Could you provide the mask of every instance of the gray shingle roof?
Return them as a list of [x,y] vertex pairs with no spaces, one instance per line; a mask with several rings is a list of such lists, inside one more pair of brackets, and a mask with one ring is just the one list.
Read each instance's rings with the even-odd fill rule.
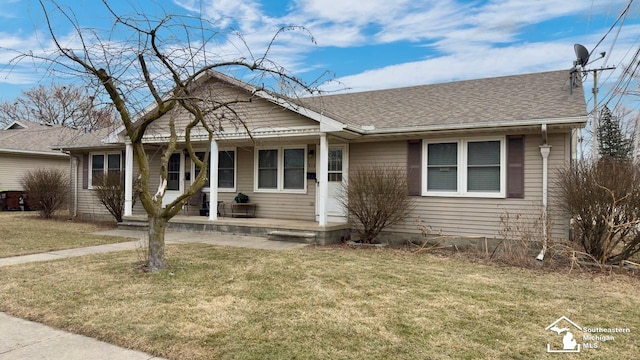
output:
[[66,141],[54,144],[56,148],[71,149],[84,149],[106,147],[114,147],[114,144],[108,144],[103,141],[110,133],[114,131],[115,126],[106,128],[88,131],[80,130],[78,135],[74,137],[66,139]]
[[572,118],[586,117],[587,113],[582,85],[578,85],[570,95],[570,75],[568,70],[499,77],[383,90],[322,96],[302,99],[303,105],[311,108],[337,120],[356,126],[374,126],[376,130],[383,129],[437,126],[457,126],[464,125],[477,126],[514,121],[545,119]]
[[20,121],[19,123],[25,127],[18,125],[6,130],[0,130],[0,151],[9,152],[36,152],[36,153],[57,155],[61,153],[59,148],[88,148],[106,146],[102,141],[109,133],[113,129],[105,129],[87,132],[58,125],[44,125],[39,123],[28,121]]
[[76,136],[77,130],[62,127],[58,125],[45,125],[29,121],[20,121],[18,125],[6,130],[0,130],[0,149],[4,151],[14,151],[18,152],[22,151],[42,153],[59,154],[61,152],[52,149],[53,145],[61,141],[66,141]]
[[[302,106],[358,129],[376,132],[394,129],[405,131],[435,127],[448,129],[503,126],[524,121],[543,122],[550,119],[567,119],[574,123],[586,123],[587,112],[583,89],[578,76],[576,87],[570,92],[570,75],[569,70],[547,72],[479,79],[391,89],[320,96],[298,99]],[[113,129],[104,129],[96,131],[53,139],[41,132],[34,130],[32,134],[7,140],[9,136],[0,133],[0,148],[4,148],[5,143],[28,150],[36,148],[41,149],[53,146],[69,149],[78,148],[96,148],[114,145],[102,142]]]

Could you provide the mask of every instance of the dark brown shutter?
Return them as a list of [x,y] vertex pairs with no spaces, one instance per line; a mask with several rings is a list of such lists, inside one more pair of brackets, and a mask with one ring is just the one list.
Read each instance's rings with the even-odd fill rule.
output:
[[507,136],[507,198],[524,198],[524,136]]
[[89,164],[89,155],[87,154],[83,154],[82,157],[82,188],[87,190],[88,186],[88,174],[89,168],[88,170]]
[[422,140],[410,140],[408,143],[407,170],[408,194],[412,196],[417,196],[421,195],[422,186],[421,182]]

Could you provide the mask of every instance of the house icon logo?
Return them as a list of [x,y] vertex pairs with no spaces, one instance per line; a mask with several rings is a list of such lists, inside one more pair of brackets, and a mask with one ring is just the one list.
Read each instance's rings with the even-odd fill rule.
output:
[[558,336],[562,336],[562,349],[553,348],[551,344],[547,343],[547,353],[579,353],[581,349],[580,345],[577,341],[574,332],[577,330],[581,332],[583,328],[565,316],[562,316],[556,320],[544,329],[548,331],[554,332]]

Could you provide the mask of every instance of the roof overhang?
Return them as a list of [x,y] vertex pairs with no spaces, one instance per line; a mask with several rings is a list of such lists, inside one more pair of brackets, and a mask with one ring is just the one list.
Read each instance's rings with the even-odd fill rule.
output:
[[60,152],[35,151],[26,150],[8,149],[4,149],[0,148],[0,153],[7,154],[22,155],[39,156],[43,156],[63,158],[68,158],[68,155],[64,153]]
[[541,125],[546,124],[550,131],[565,129],[582,128],[586,126],[587,120],[587,116],[579,116],[581,117],[514,120],[510,120],[481,123],[451,124],[441,124],[422,126],[401,127],[377,129],[372,127],[363,127],[354,130],[363,135],[363,138],[368,138],[380,136],[387,136],[395,134],[400,135],[415,134],[455,132],[456,133],[468,131],[506,131],[521,129],[534,129],[539,131]]

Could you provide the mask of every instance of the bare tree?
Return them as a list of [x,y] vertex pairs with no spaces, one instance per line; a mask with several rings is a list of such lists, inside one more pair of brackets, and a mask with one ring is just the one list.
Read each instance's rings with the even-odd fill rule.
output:
[[[269,59],[270,50],[281,33],[291,30],[299,30],[313,42],[313,38],[301,27],[288,27],[278,30],[262,56],[255,56],[247,49],[246,53],[230,59],[225,51],[215,52],[210,46],[227,42],[230,35],[243,40],[241,36],[223,31],[205,19],[168,15],[160,19],[153,19],[140,12],[134,12],[130,17],[118,14],[103,0],[106,13],[114,18],[113,28],[105,35],[96,29],[82,29],[72,10],[54,1],[40,0],[53,43],[54,53],[46,55],[25,54],[25,57],[47,60],[50,68],[85,79],[93,86],[101,89],[114,106],[127,139],[132,145],[139,169],[139,180],[134,188],[148,216],[149,242],[146,271],[156,271],[165,268],[165,229],[168,221],[177,214],[193,195],[205,185],[209,152],[202,158],[195,155],[192,136],[202,141],[211,141],[222,126],[246,127],[240,113],[233,105],[250,102],[257,94],[265,93],[267,84],[291,84],[289,88],[311,92],[315,90],[288,73],[285,69]],[[190,157],[200,171],[183,194],[163,207],[163,199],[167,184],[169,158],[176,150],[179,141],[183,141]],[[150,189],[151,166],[143,141],[144,136],[157,121],[167,119],[170,135],[162,150],[159,187],[156,191]],[[256,85],[244,95],[232,95],[207,90],[202,84],[212,71],[233,71],[237,74],[251,74]],[[74,40],[56,34],[55,20],[60,18],[74,27],[75,35]]]
[[74,128],[95,129],[106,128],[115,122],[113,107],[97,103],[94,96],[88,93],[87,88],[82,88],[72,84],[52,84],[48,86],[41,85],[25,91],[14,101],[7,101],[0,104],[0,123],[8,124],[14,121],[27,120],[44,124],[57,125]]
[[406,169],[393,166],[381,165],[367,167],[361,167],[350,172],[347,183],[343,186],[342,193],[338,200],[347,213],[349,221],[359,234],[361,243],[372,243],[377,236],[385,229],[406,219],[414,208],[414,202],[408,195],[408,186]]

